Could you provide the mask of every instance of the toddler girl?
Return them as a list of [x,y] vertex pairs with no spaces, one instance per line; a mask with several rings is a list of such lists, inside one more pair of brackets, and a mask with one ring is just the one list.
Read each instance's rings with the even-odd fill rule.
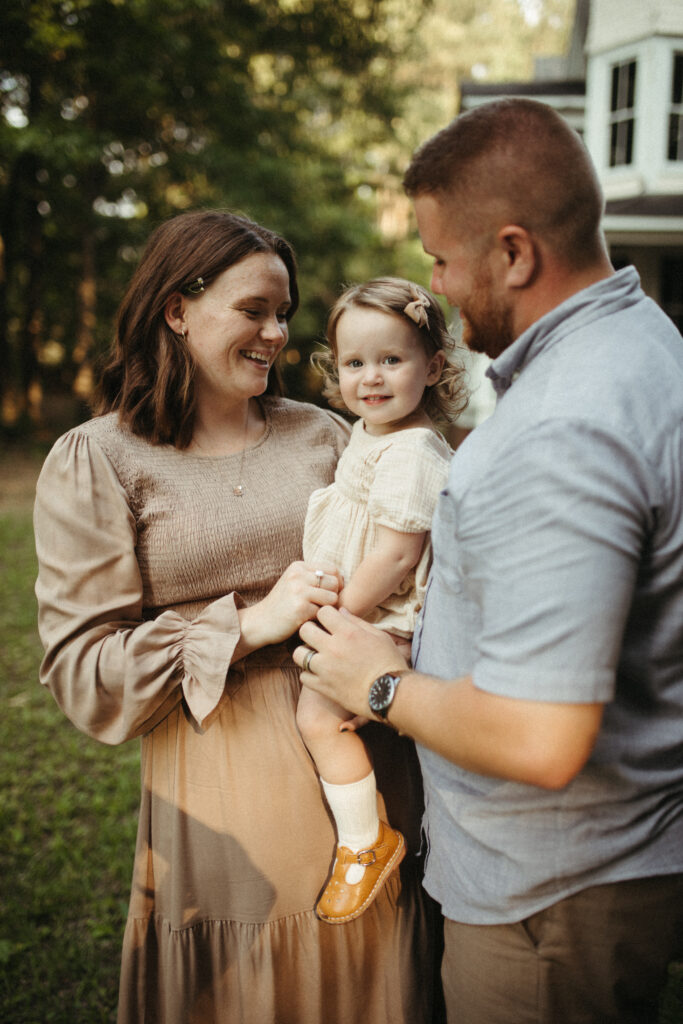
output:
[[[304,560],[310,564],[335,564],[344,576],[338,605],[389,632],[409,656],[410,640],[423,599],[430,560],[429,528],[437,498],[446,481],[451,450],[432,422],[453,420],[463,407],[462,372],[446,360],[453,345],[440,307],[429,291],[399,278],[381,278],[346,290],[331,310],[327,330],[329,350],[313,358],[326,377],[324,393],[334,407],[345,408],[358,417],[349,443],[338,464],[334,484],[311,494],[304,532]],[[337,828],[338,842],[332,875],[315,908],[319,919],[339,924],[356,918],[369,906],[406,852],[403,836],[378,818],[375,778],[365,745],[354,729],[363,723],[336,704],[304,686],[296,715],[300,732],[315,762]]]

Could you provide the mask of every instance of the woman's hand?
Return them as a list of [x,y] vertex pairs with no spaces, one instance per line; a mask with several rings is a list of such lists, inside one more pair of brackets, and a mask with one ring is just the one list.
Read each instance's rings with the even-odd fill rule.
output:
[[285,571],[266,597],[256,604],[239,611],[241,637],[233,660],[238,660],[254,650],[267,645],[282,642],[295,633],[303,623],[313,618],[321,607],[327,605],[335,606],[344,581],[337,569],[329,564],[312,566],[303,562],[294,562]]

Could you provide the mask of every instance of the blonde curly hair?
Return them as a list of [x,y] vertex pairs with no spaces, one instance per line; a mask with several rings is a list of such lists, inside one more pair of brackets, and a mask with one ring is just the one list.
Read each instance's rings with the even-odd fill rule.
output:
[[[401,317],[414,328],[414,335],[430,358],[440,351],[445,352],[446,358],[439,380],[425,389],[421,407],[434,423],[444,425],[454,422],[467,405],[468,400],[464,380],[464,368],[452,360],[455,343],[448,330],[442,309],[432,294],[426,289],[405,279],[394,277],[383,277],[347,287],[334,304],[328,318],[325,347],[311,355],[311,363],[323,376],[323,394],[333,408],[345,410],[346,406],[341,396],[337,363],[338,354],[336,336],[337,326],[344,312],[353,307],[368,308]],[[416,308],[421,324],[412,311]]]

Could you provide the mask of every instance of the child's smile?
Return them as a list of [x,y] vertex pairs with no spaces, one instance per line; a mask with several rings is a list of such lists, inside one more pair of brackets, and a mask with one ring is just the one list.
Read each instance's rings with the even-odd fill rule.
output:
[[443,358],[441,354],[430,358],[421,343],[415,326],[404,317],[367,307],[355,306],[346,310],[338,320],[336,336],[340,391],[347,409],[364,419],[368,433],[379,435],[408,427],[430,424],[421,406],[425,388],[439,379]]

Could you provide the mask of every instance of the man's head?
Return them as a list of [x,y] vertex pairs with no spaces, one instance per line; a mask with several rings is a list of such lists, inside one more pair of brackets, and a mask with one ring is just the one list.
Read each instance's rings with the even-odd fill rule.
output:
[[[606,256],[600,223],[604,201],[593,165],[578,134],[552,108],[536,101],[513,98],[488,103],[462,115],[428,141],[416,153],[404,177],[405,190],[414,200],[424,248],[436,258],[432,289],[443,293],[464,315],[467,342],[474,348],[495,356],[512,342],[520,324],[514,314],[524,291],[523,304],[535,318],[536,307],[551,306],[567,297],[561,290],[569,280],[605,274]],[[488,334],[504,332],[495,345]],[[467,314],[468,303],[475,304],[470,318]],[[563,282],[558,281],[558,267],[564,272]]]
[[464,224],[478,234],[490,232],[507,223],[518,224],[542,238],[572,266],[582,266],[602,252],[601,219],[604,200],[592,162],[579,136],[553,108],[533,100],[510,98],[489,103],[461,115],[422,146],[415,155],[404,177],[404,188],[413,199],[426,193],[458,204]]

